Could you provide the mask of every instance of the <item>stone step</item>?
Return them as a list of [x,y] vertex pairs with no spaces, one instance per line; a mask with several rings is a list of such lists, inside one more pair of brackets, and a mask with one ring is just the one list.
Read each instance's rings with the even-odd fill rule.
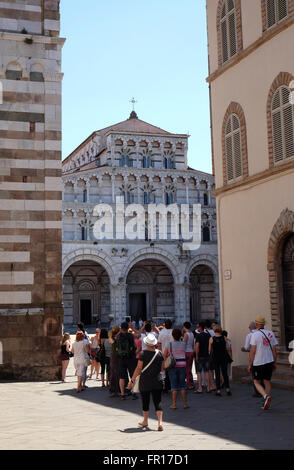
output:
[[[279,380],[275,378],[273,378],[271,382],[273,388],[281,389],[286,390],[294,391],[294,383],[289,383],[282,380]],[[246,384],[252,384],[252,378],[249,376],[245,376],[241,378],[240,382]]]
[[288,370],[278,368],[274,371],[273,375],[273,379],[278,380],[280,380],[286,383],[293,383],[294,385],[294,370],[289,368]]
[[278,359],[277,361],[277,365],[279,369],[288,370],[290,370],[290,364],[288,359]]
[[292,351],[279,351],[278,354],[278,360],[283,360],[281,361],[287,360],[289,364],[289,356],[291,352]]

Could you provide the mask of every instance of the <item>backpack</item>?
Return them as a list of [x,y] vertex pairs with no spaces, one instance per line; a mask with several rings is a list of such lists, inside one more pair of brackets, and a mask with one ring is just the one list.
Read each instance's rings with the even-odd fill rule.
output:
[[133,355],[134,351],[134,344],[132,344],[130,339],[129,334],[127,334],[121,333],[118,338],[117,343],[117,348],[116,348],[119,358],[123,359],[127,359],[129,358]]

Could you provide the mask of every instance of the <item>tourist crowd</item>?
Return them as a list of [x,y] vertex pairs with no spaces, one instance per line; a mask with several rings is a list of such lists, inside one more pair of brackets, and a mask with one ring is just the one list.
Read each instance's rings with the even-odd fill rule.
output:
[[[88,388],[85,382],[96,374],[96,379],[101,378],[101,387],[107,387],[111,398],[119,397],[123,401],[129,396],[136,400],[141,395],[143,414],[143,421],[138,424],[143,427],[148,427],[149,405],[152,398],[158,419],[158,430],[163,431],[162,416],[162,393],[171,393],[171,401],[170,408],[174,410],[178,408],[178,396],[180,396],[184,409],[188,409],[187,390],[193,390],[195,394],[210,393],[214,392],[216,396],[221,397],[223,388],[227,396],[232,396],[229,379],[231,373],[230,368],[233,361],[232,352],[232,344],[227,332],[223,330],[219,324],[208,321],[199,323],[195,331],[192,331],[190,322],[185,322],[182,329],[172,327],[172,321],[167,319],[162,326],[157,327],[154,323],[138,321],[139,324],[124,322],[119,326],[114,326],[109,330],[97,328],[95,335],[90,338],[82,323],[78,324],[78,329],[73,345],[67,332],[63,335],[61,347],[62,371],[62,381],[66,382],[66,372],[71,356],[73,358],[77,379],[77,394]],[[242,350],[250,352],[248,369],[253,375],[255,395],[263,397],[263,409],[268,409],[271,401],[271,377],[276,359],[276,340],[272,332],[264,329],[264,318],[257,317],[256,322],[249,325],[250,332],[246,339],[245,346]],[[197,377],[196,388],[193,376],[193,366],[194,364]],[[91,373],[87,376],[89,365]]]

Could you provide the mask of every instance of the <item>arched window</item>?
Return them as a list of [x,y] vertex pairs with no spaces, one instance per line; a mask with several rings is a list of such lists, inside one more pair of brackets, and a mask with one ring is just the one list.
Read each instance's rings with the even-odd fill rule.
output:
[[228,119],[226,124],[225,131],[225,146],[226,166],[227,180],[228,182],[237,179],[243,175],[242,160],[241,128],[240,124],[240,120],[236,114],[231,114]]
[[221,37],[222,63],[224,63],[236,54],[238,50],[237,41],[236,13],[235,4],[234,0],[224,0],[222,6],[220,23]]
[[169,191],[168,190],[165,194],[165,201],[166,205],[169,205],[174,203],[174,196],[173,192]]
[[87,228],[84,226],[82,226],[81,229],[81,240],[84,241],[87,239]]
[[288,0],[262,0],[265,4],[266,14],[266,29],[268,29],[277,24],[281,21],[288,16]]
[[208,197],[207,193],[204,193],[203,198],[203,204],[204,206],[208,206]]
[[87,201],[87,189],[84,189],[83,192],[83,202],[86,203]]
[[126,196],[126,200],[128,204],[133,204],[134,202],[134,195],[131,191],[127,191]]
[[285,85],[279,87],[273,95],[271,108],[272,124],[273,148],[273,157],[274,163],[278,163],[294,156],[294,107],[291,101],[291,91],[289,87]]
[[176,169],[176,167],[174,157],[173,155],[166,155],[164,158],[164,168],[167,169]]
[[144,168],[151,168],[152,166],[152,159],[150,154],[145,154],[143,155],[142,166]]
[[151,202],[151,196],[150,192],[146,191],[143,194],[143,203],[146,204],[150,204]]
[[202,231],[203,235],[203,242],[210,242],[210,230],[209,226],[204,226]]

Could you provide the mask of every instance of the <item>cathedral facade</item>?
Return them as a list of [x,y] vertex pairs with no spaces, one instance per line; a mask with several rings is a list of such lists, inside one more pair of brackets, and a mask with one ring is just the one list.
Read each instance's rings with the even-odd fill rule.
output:
[[[95,132],[63,161],[63,286],[64,324],[72,324],[82,320],[86,325],[117,323],[129,316],[134,320],[142,319],[160,322],[165,318],[172,318],[178,326],[188,319],[195,323],[202,319],[219,319],[216,206],[211,191],[215,188],[213,175],[190,169],[187,162],[188,135],[172,134],[139,119],[134,110],[128,120]],[[198,249],[186,249],[184,237],[184,222],[180,208],[188,207],[189,229],[193,234],[192,218],[193,207],[201,204],[199,221],[200,245]],[[155,206],[167,211],[156,219],[155,234],[150,232],[148,223],[149,209]],[[130,216],[137,214],[140,208],[143,219],[133,224],[130,236],[120,222],[133,223]],[[115,224],[107,223],[115,214]],[[101,217],[106,219],[104,228]]]

